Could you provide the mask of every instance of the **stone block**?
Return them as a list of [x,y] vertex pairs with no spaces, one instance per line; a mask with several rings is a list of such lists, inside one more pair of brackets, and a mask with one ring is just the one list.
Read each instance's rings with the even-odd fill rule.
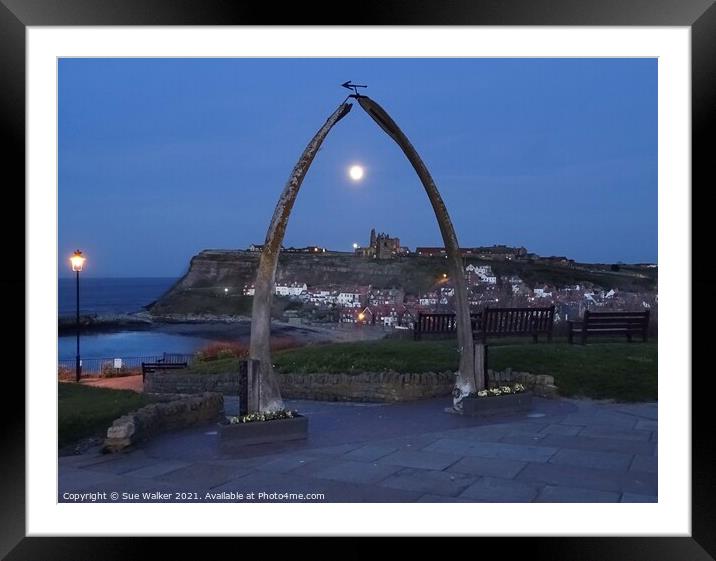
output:
[[536,376],[532,374],[528,373],[521,373],[520,381],[523,385],[528,386],[530,387],[535,385]]
[[132,437],[135,432],[135,428],[134,419],[130,417],[123,417],[113,422],[115,423],[107,430],[107,438],[116,439],[127,439]]
[[556,399],[559,395],[557,386],[553,385],[535,385],[532,389],[534,394],[540,397],[551,399]]

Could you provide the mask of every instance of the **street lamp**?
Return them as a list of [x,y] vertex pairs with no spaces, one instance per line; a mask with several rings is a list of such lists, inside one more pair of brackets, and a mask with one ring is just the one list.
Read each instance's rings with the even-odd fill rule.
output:
[[84,263],[86,259],[80,250],[76,250],[71,258],[70,258],[72,269],[76,274],[76,357],[76,381],[79,382],[81,373],[80,354],[80,326],[79,287],[79,273],[82,271]]

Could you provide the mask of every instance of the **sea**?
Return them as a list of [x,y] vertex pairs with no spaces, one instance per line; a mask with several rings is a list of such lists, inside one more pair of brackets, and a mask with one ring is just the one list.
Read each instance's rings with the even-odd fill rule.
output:
[[[89,334],[82,334],[80,340],[80,355],[82,360],[161,356],[166,353],[192,354],[206,345],[211,340],[201,337],[162,332],[155,330],[128,330],[116,332]],[[80,315],[100,315],[123,314],[141,311],[164,294],[179,279],[175,278],[86,278],[80,277]],[[58,316],[73,317],[76,312],[76,278],[60,278],[58,282]],[[58,360],[65,361],[76,358],[76,335],[62,335],[58,341]]]

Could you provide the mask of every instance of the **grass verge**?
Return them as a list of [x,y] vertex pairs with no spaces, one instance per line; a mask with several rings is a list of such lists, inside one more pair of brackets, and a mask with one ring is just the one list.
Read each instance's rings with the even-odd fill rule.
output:
[[80,385],[73,383],[58,383],[58,445],[62,447],[73,443],[83,438],[95,436],[103,436],[113,420],[131,411],[151,403],[149,399],[141,394],[128,390],[117,390]]

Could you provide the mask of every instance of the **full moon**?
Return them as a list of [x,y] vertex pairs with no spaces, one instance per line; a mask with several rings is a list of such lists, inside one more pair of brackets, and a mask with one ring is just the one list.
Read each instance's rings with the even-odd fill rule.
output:
[[364,174],[364,168],[358,165],[354,165],[349,168],[349,177],[355,181],[362,179]]

